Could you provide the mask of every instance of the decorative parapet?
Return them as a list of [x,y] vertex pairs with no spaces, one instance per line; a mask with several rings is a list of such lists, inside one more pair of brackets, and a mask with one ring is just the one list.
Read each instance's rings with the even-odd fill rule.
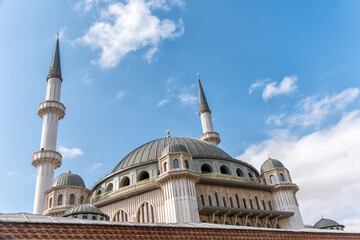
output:
[[49,100],[42,102],[39,104],[38,111],[38,115],[42,118],[47,113],[54,113],[58,115],[59,119],[59,120],[63,118],[65,114],[65,106],[61,103],[57,101]]
[[44,163],[49,163],[53,165],[55,169],[61,166],[62,160],[62,156],[60,153],[53,150],[42,150],[34,153],[32,157],[32,165],[35,167],[37,167]]
[[215,132],[207,132],[203,134],[200,137],[200,139],[207,142],[214,143],[217,145],[220,143],[220,137],[219,133]]

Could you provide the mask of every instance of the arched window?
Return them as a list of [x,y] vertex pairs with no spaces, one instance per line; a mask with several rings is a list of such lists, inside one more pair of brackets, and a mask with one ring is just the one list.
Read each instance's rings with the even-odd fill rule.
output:
[[129,177],[126,176],[121,179],[121,184],[120,182],[121,187],[124,187],[130,185],[130,181]]
[[58,204],[56,205],[62,205],[63,196],[61,193],[58,197]]
[[101,190],[98,190],[97,193],[97,195],[100,195],[101,194]]
[[146,171],[142,171],[138,176],[138,181],[149,180],[149,173]]
[[179,167],[179,162],[176,158],[173,162],[174,169],[180,168]]
[[74,205],[75,203],[75,196],[76,195],[72,194],[70,196],[70,205]]
[[219,203],[218,194],[216,193],[214,194],[215,198],[215,203],[217,207],[219,207]]
[[253,177],[252,173],[249,172],[248,174],[249,178],[253,178]]
[[51,196],[49,200],[49,204],[48,208],[51,208],[52,206],[52,198]]
[[280,225],[278,224],[276,224],[276,228],[280,229]]
[[250,201],[250,205],[251,209],[254,209],[254,207],[252,199],[248,200]]
[[164,166],[163,164],[164,168],[164,172],[167,171],[167,162],[164,162]]
[[237,194],[235,195],[237,206],[237,208],[240,208],[240,204],[238,195]]
[[96,216],[92,216],[92,220],[96,220]]
[[220,170],[221,174],[225,174],[229,175],[229,169],[224,165],[223,164],[220,168]]
[[270,177],[270,181],[273,185],[275,182],[275,178],[272,174]]
[[121,209],[117,211],[114,215],[112,220],[118,222],[128,222],[128,215],[126,211],[122,209]]
[[211,196],[209,194],[208,199],[208,205],[211,206],[212,206]]
[[229,221],[225,221],[225,225],[230,225],[230,222]]
[[189,168],[188,161],[186,160],[184,161],[185,165],[186,166],[184,167],[188,169]]
[[236,172],[238,177],[243,177],[244,176],[243,171],[239,168],[237,168]]
[[88,219],[88,217],[87,216],[83,216],[82,219]]
[[110,183],[107,185],[106,192],[113,191],[113,185],[114,184]]
[[227,207],[226,200],[226,198],[224,196],[222,199],[223,203],[223,207]]
[[280,181],[283,182],[285,181],[284,178],[283,174],[281,172],[280,175]]
[[272,212],[272,208],[271,201],[268,201],[269,208]]
[[137,211],[137,221],[141,223],[154,223],[155,221],[155,213],[153,205],[148,202],[143,202],[139,207]]
[[231,196],[229,199],[230,207],[233,208],[234,206],[233,205],[233,201]]
[[263,199],[262,201],[263,209],[266,210],[267,210],[266,207],[265,201]]
[[247,209],[247,205],[246,200],[244,197],[243,200],[244,208]]
[[202,195],[200,195],[200,200],[201,206],[202,206],[206,205],[204,203],[204,196]]
[[80,204],[84,203],[84,197],[82,195],[80,199]]
[[201,167],[201,173],[204,174],[211,173],[212,171],[212,170],[211,166],[207,164],[203,164]]
[[257,208],[258,209],[260,210],[260,206],[259,201],[257,196],[255,196],[255,200]]

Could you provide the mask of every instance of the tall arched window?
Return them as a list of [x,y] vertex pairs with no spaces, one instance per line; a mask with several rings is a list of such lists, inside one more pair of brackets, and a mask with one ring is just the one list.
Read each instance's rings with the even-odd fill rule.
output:
[[219,207],[219,203],[218,194],[216,193],[214,194],[215,198],[215,203],[217,207]]
[[126,211],[122,209],[121,209],[117,211],[114,215],[112,220],[118,222],[128,222],[128,215]]
[[262,200],[263,209],[266,210],[266,205],[264,200]]
[[126,176],[122,178],[120,184],[121,187],[124,187],[130,185],[130,181],[129,177]]
[[223,203],[223,207],[227,207],[226,200],[226,198],[224,196],[222,199]]
[[202,195],[200,195],[200,200],[201,206],[202,206],[206,205],[204,203],[204,196]]
[[244,176],[243,171],[239,168],[237,168],[236,172],[238,177],[243,177]]
[[113,191],[113,185],[114,184],[110,183],[107,185],[106,192]]
[[186,160],[184,161],[185,165],[185,168],[188,169],[189,168],[188,161]]
[[97,195],[100,195],[102,193],[101,190],[98,190],[97,193]]
[[280,175],[280,181],[283,182],[285,181],[284,178],[283,174],[281,172]]
[[243,198],[243,204],[245,209],[247,209],[247,205],[246,200],[247,199]]
[[173,162],[174,169],[180,168],[179,167],[179,162],[176,158]]
[[58,197],[58,204],[56,205],[62,205],[63,196],[61,193]]
[[211,173],[212,171],[212,170],[211,166],[207,164],[203,164],[201,167],[201,173],[204,174]]
[[82,195],[80,199],[80,204],[85,203],[84,201],[84,197]]
[[209,194],[208,199],[208,205],[211,206],[212,206],[211,196]]
[[237,206],[237,208],[240,208],[240,204],[238,195],[237,194],[235,195]]
[[272,174],[270,177],[270,181],[273,185],[275,182],[275,178]]
[[254,209],[254,207],[252,199],[248,200],[250,201],[250,205],[251,209]]
[[75,196],[76,195],[72,194],[70,196],[70,205],[74,205],[75,203]]
[[234,206],[233,205],[233,201],[231,196],[229,199],[230,207],[233,208]]
[[142,171],[138,176],[138,181],[149,180],[149,173],[146,171]]
[[164,166],[163,164],[164,168],[164,172],[168,171],[167,170],[167,162],[164,162]]
[[272,208],[271,201],[268,201],[269,208],[272,212]]
[[229,168],[228,170],[227,166],[223,165],[220,167],[220,170],[221,174],[225,174],[229,175],[230,173]]
[[257,208],[258,209],[260,210],[260,206],[259,201],[257,196],[255,196],[255,200]]
[[49,204],[48,208],[51,208],[52,206],[52,198],[51,196],[49,200]]
[[148,202],[143,202],[139,207],[137,211],[137,221],[141,223],[154,223],[155,221],[155,213],[153,205]]
[[249,178],[253,178],[253,177],[252,173],[249,172],[248,174]]

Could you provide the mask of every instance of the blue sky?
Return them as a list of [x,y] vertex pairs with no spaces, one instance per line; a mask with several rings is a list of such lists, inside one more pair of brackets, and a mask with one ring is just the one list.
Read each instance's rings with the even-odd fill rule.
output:
[[70,169],[82,176],[89,188],[98,180],[108,174],[126,154],[146,142],[166,136],[165,129],[171,128],[171,136],[188,136],[198,138],[202,132],[198,111],[196,72],[199,73],[212,112],[215,130],[220,133],[222,141],[219,146],[230,154],[252,164],[258,169],[269,154],[283,162],[300,188],[297,195],[305,224],[313,224],[323,216],[345,224],[348,230],[360,230],[359,186],[360,152],[358,145],[360,133],[359,91],[360,61],[360,1],[224,1],[138,0],[20,1],[0,1],[0,157],[0,182],[3,187],[0,202],[0,212],[32,212],[36,175],[36,169],[31,166],[31,154],[39,149],[42,121],[37,115],[37,105],[45,99],[46,80],[57,32],[61,33],[60,45],[63,80],[61,100],[67,108],[65,118],[59,123],[58,148],[64,155],[62,167],[56,170],[56,176]]

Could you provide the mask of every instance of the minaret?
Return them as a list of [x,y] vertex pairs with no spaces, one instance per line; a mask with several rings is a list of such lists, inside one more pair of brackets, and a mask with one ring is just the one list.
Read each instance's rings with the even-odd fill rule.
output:
[[201,140],[208,142],[214,145],[218,145],[220,142],[220,137],[219,133],[215,132],[213,126],[210,108],[209,108],[201,83],[200,79],[199,74],[197,74],[198,78],[199,92],[199,113],[202,125],[203,133],[200,137]]
[[58,35],[47,79],[46,100],[39,105],[38,110],[38,114],[43,120],[42,132],[40,150],[34,153],[32,157],[32,165],[37,168],[37,176],[33,214],[42,214],[45,209],[45,199],[44,192],[51,188],[54,175],[54,169],[55,169],[61,166],[62,159],[62,155],[56,151],[57,134],[58,126],[58,121],[64,117],[65,113],[65,106],[60,102],[61,86],[62,81],[59,46],[59,35]]

